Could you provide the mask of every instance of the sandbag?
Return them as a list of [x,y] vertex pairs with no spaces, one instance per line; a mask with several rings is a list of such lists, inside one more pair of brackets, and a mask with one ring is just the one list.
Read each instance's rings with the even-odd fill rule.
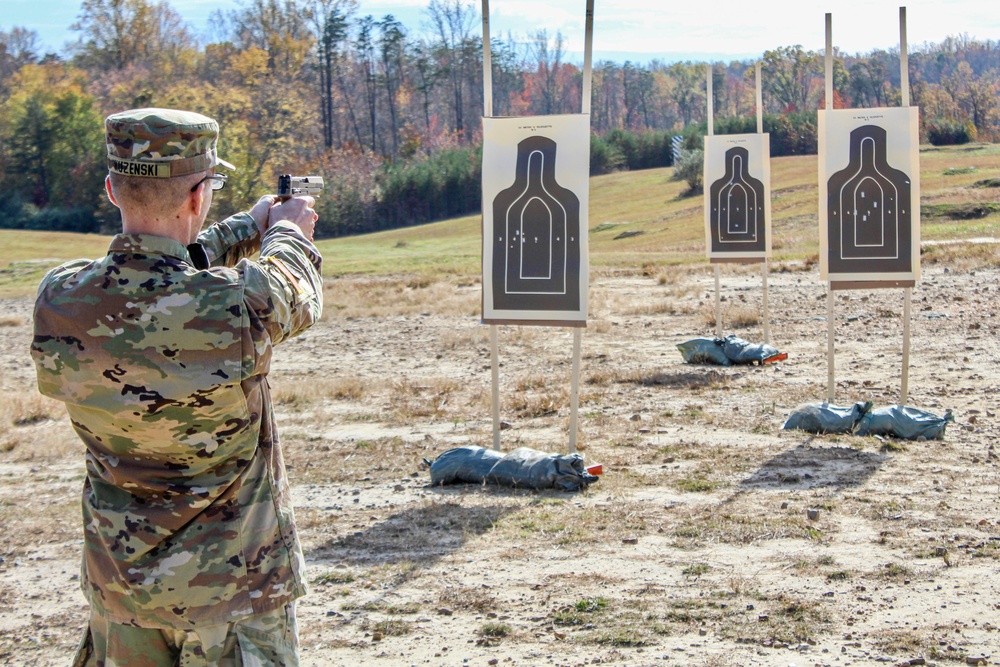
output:
[[716,338],[696,338],[676,345],[686,363],[697,364],[710,364],[728,366],[732,363],[723,350],[723,340]]
[[536,489],[556,489],[575,491],[586,487],[600,478],[586,472],[582,456],[578,454],[561,455],[542,452],[525,447],[519,448],[507,454],[477,446],[464,446],[445,451],[432,462],[425,459],[430,468],[432,486],[465,483],[480,484],[485,482],[514,487]]
[[727,366],[735,364],[764,364],[785,359],[787,356],[774,347],[765,343],[755,344],[731,334],[722,339],[718,338],[696,338],[676,345],[685,362],[695,364],[709,364]]
[[791,413],[782,428],[788,430],[797,429],[819,434],[830,433],[853,433],[862,419],[872,408],[872,401],[862,403],[856,403],[848,407],[833,406],[828,403],[802,405]]
[[781,354],[777,348],[765,343],[755,344],[730,334],[723,341],[723,351],[726,357],[734,364],[761,364],[765,363]]
[[946,423],[955,419],[950,411],[946,411],[944,418],[919,409],[896,405],[882,408],[877,408],[866,413],[861,419],[856,432],[859,435],[879,435],[911,440],[944,439]]
[[542,452],[526,447],[521,447],[507,454],[494,465],[487,476],[487,481],[507,486],[537,489],[546,489],[553,488],[568,491],[575,491],[597,481],[598,477],[590,475],[586,472],[582,456],[578,454],[559,455]]
[[503,458],[503,453],[476,446],[464,446],[445,451],[432,462],[426,461],[430,465],[431,483],[433,486],[464,483],[482,483],[493,466]]

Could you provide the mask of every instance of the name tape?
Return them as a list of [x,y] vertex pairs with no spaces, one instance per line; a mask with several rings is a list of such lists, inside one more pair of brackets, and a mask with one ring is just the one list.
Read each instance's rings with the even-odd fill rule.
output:
[[108,165],[110,170],[123,175],[131,176],[161,178],[171,178],[171,165],[166,163],[141,162],[124,160],[108,157]]

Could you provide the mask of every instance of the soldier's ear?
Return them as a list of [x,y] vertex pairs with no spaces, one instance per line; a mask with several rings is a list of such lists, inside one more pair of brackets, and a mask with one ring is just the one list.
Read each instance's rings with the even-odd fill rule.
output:
[[106,193],[109,199],[113,205],[120,208],[119,204],[116,199],[114,195],[113,190],[111,185],[110,176],[108,175],[105,179],[105,185]]
[[191,213],[196,217],[200,216],[206,204],[205,199],[205,188],[209,185],[207,181],[203,181],[198,184],[190,194],[187,202]]

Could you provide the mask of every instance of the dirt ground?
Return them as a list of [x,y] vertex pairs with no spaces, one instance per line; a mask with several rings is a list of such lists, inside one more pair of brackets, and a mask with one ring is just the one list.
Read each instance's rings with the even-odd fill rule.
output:
[[[299,608],[303,665],[323,665],[753,665],[1000,664],[1000,452],[994,452],[1000,408],[1000,270],[927,263],[913,295],[909,406],[956,417],[942,441],[908,442],[781,430],[791,409],[826,398],[826,296],[814,266],[773,266],[768,280],[771,340],[789,359],[763,368],[684,365],[675,344],[712,333],[714,280],[708,267],[596,273],[591,276],[591,319],[583,337],[579,448],[588,463],[602,463],[605,474],[588,490],[574,494],[479,487],[432,488],[423,462],[456,445],[491,444],[489,328],[478,324],[479,285],[458,279],[348,278],[329,280],[325,318],[315,329],[277,349],[272,378],[312,589]],[[59,405],[36,397],[29,357],[30,301],[2,301],[0,465],[0,665],[67,665],[84,626],[86,607],[79,589],[81,450]],[[560,328],[500,327],[502,448],[567,449],[572,334]],[[877,290],[836,293],[836,405],[869,400],[882,407],[899,401],[902,337],[902,290]],[[762,342],[761,276],[754,268],[726,267],[722,279],[725,332]]]

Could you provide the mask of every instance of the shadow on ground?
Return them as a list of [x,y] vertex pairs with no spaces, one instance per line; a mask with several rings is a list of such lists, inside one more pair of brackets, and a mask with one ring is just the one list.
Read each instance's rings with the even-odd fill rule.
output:
[[853,487],[863,485],[876,472],[889,457],[884,454],[840,446],[827,447],[810,445],[814,438],[809,438],[797,447],[779,454],[768,461],[741,483],[742,488],[778,488],[787,489],[791,488],[806,489],[824,487]]
[[307,559],[329,561],[352,565],[393,564],[404,561],[426,565],[461,548],[469,540],[485,533],[507,514],[518,508],[499,505],[467,506],[455,501],[445,501],[402,510],[365,529],[328,542],[306,553]]

